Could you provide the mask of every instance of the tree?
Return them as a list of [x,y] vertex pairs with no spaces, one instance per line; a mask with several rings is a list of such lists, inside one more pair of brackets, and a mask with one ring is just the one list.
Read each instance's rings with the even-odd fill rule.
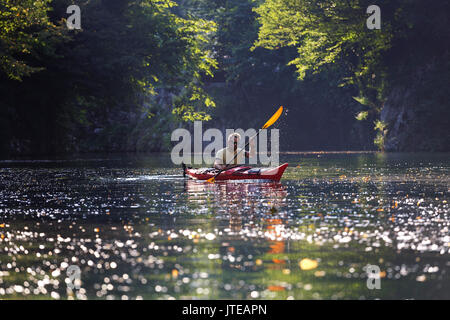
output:
[[[96,0],[80,2],[81,14],[81,30],[68,31],[65,27],[66,9],[72,1],[17,1],[9,0],[2,3],[0,40],[2,44],[0,102],[4,110],[0,120],[9,124],[2,139],[5,145],[15,139],[26,143],[30,152],[43,152],[68,151],[83,144],[82,140],[89,141],[94,145],[92,137],[104,137],[98,148],[107,150],[115,144],[123,148],[141,112],[146,112],[149,118],[157,112],[173,113],[173,123],[177,119],[188,121],[196,119],[208,119],[207,109],[215,104],[203,90],[202,83],[204,76],[212,76],[216,63],[204,45],[214,28],[214,23],[201,19],[182,18],[174,13],[176,2],[161,0]],[[171,99],[164,104],[143,108],[145,102],[162,91],[168,92]],[[92,134],[95,129],[100,134]]]
[[380,64],[380,56],[390,48],[392,36],[391,32],[392,28],[383,15],[383,27],[379,30],[369,30],[366,26],[366,8],[370,5],[370,1],[359,0],[355,1],[323,0],[316,1],[308,0],[267,0],[256,9],[261,26],[258,40],[253,48],[262,47],[270,49],[277,49],[283,47],[297,47],[298,56],[289,63],[297,68],[299,80],[305,79],[307,73],[316,73],[326,66],[337,64],[342,64],[346,73],[343,79],[343,85],[356,84],[361,91],[361,95],[358,101],[363,102],[374,108],[378,107],[383,98],[383,76],[385,69]]
[[[297,57],[289,62],[297,68],[299,80],[330,67],[342,66],[343,73],[341,86],[353,86],[360,92],[355,98],[362,106],[362,112],[358,114],[357,119],[366,119],[368,115],[378,117],[392,89],[405,81],[409,81],[418,70],[437,57],[442,61],[448,60],[448,19],[445,14],[449,9],[449,1],[435,1],[431,3],[418,0],[402,0],[378,1],[377,5],[381,8],[381,30],[369,30],[366,26],[366,9],[374,3],[364,0],[266,0],[255,9],[261,26],[258,39],[253,48],[262,47],[273,50],[285,47],[293,47],[297,49]],[[387,124],[376,121],[377,144],[382,146]],[[440,23],[430,23],[437,20]]]
[[26,76],[44,69],[42,66],[34,65],[27,60],[31,58],[37,58],[43,54],[54,54],[54,47],[49,47],[45,45],[50,40],[55,41],[57,37],[63,38],[62,29],[51,22],[47,15],[50,9],[50,0],[2,0],[0,3],[0,70],[4,72],[8,78],[15,80],[22,80]]

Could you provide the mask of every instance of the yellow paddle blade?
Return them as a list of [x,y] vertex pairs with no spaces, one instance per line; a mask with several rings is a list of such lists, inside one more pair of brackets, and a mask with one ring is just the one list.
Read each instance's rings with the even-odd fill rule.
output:
[[213,183],[215,182],[215,178],[213,177],[206,180],[208,181],[206,182]]
[[266,122],[262,128],[263,129],[265,129],[269,127],[278,120],[278,119],[281,115],[283,111],[283,106],[280,106],[280,107],[272,117]]

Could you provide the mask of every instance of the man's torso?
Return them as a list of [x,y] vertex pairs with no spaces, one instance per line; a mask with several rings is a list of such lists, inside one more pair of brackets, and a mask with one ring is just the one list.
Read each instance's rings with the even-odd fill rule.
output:
[[[240,164],[244,163],[245,156],[244,152],[239,152],[243,149],[237,148],[236,152],[233,152],[233,150],[228,148],[224,148],[219,150],[216,154],[216,160],[219,160],[220,164],[225,164],[223,165],[230,164]],[[233,161],[233,157],[238,153],[239,153],[234,160]]]

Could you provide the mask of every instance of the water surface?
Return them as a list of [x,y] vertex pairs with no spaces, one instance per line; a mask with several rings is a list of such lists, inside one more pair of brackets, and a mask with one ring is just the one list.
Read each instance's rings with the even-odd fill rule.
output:
[[[282,162],[290,162],[281,182],[220,182],[213,184],[183,179],[179,168],[172,166],[168,155],[87,157],[66,159],[0,161],[0,299],[39,299],[43,298],[72,299],[412,299],[450,299],[449,169],[449,154],[292,154],[281,156]],[[368,289],[367,264],[379,267],[380,289]],[[72,279],[67,276],[67,269],[72,265],[80,267],[80,288],[71,289]]]

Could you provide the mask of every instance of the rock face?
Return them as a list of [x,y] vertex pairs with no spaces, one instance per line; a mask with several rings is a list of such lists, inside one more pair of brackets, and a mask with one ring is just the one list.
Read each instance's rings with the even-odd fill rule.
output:
[[380,120],[388,124],[387,132],[385,138],[385,151],[408,151],[414,148],[414,140],[415,134],[412,129],[411,126],[416,120],[417,115],[415,113],[412,101],[411,100],[411,92],[403,87],[392,91],[383,108],[380,115]]
[[450,104],[448,96],[448,73],[440,69],[438,65],[434,65],[426,68],[422,68],[415,78],[409,79],[409,84],[394,88],[389,95],[385,103],[381,112],[380,119],[387,124],[387,131],[385,137],[385,151],[413,152],[426,151],[450,151]]

